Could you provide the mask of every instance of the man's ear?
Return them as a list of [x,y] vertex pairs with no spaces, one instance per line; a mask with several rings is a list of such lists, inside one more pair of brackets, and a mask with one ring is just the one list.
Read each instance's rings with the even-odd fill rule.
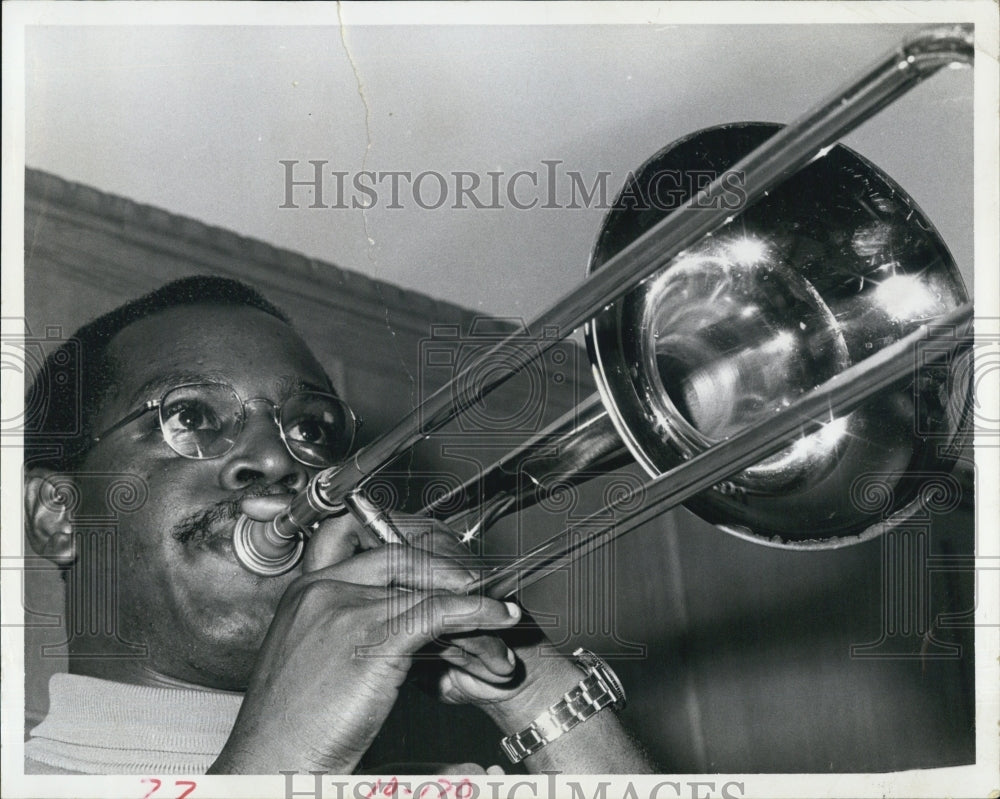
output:
[[72,523],[73,499],[78,493],[73,478],[65,474],[42,468],[32,468],[26,471],[24,483],[24,496],[25,530],[28,543],[37,554],[48,559],[61,568],[66,568],[72,564],[76,556]]

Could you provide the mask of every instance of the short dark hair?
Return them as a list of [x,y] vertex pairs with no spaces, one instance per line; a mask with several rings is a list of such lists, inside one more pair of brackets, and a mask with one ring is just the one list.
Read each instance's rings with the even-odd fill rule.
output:
[[145,295],[118,307],[82,327],[60,347],[48,355],[27,391],[24,432],[25,464],[65,471],[77,467],[93,436],[92,422],[101,405],[116,387],[114,369],[108,354],[108,345],[115,336],[130,324],[169,308],[205,304],[256,308],[291,325],[289,318],[253,288],[236,280],[213,276],[192,276],[173,281]]

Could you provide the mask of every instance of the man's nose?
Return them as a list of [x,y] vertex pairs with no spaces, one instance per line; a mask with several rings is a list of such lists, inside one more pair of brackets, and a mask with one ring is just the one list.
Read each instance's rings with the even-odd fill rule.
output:
[[244,426],[237,439],[234,448],[226,455],[221,474],[222,487],[231,490],[242,490],[255,485],[267,486],[278,485],[293,491],[302,490],[308,482],[309,474],[305,466],[294,459],[282,440],[279,429],[270,411],[262,408],[249,411]]

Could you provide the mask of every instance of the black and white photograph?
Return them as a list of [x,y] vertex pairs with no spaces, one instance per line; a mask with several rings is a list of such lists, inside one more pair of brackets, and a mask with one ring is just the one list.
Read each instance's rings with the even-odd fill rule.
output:
[[691,3],[408,3],[3,3],[3,792],[4,797],[531,799],[750,799],[754,797],[983,797],[1000,795],[1000,317],[998,275],[998,5],[990,2],[707,2]]

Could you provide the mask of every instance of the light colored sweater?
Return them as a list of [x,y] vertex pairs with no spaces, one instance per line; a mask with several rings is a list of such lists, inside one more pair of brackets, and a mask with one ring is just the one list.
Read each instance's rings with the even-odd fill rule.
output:
[[220,753],[234,725],[242,700],[241,694],[179,688],[165,688],[119,683],[71,674],[55,674],[50,681],[50,710],[45,719],[34,729],[25,745],[25,773],[129,774],[204,774]]

